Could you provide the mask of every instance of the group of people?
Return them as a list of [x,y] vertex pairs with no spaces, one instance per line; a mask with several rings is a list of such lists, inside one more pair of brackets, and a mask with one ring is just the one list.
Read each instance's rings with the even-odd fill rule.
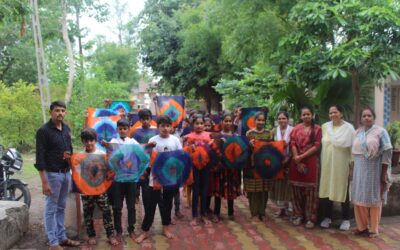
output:
[[[191,225],[218,223],[221,219],[221,203],[223,199],[227,201],[229,219],[234,219],[234,200],[242,194],[248,198],[252,221],[265,221],[268,198],[273,200],[278,208],[274,216],[278,217],[291,214],[290,220],[296,227],[304,223],[306,228],[313,228],[318,220],[318,206],[322,204],[322,218],[321,227],[328,228],[332,222],[333,202],[340,202],[342,206],[342,217],[341,230],[350,230],[350,201],[352,202],[357,226],[353,234],[377,238],[382,205],[385,201],[389,187],[388,169],[390,165],[392,148],[389,137],[385,129],[374,124],[375,114],[371,108],[364,108],[359,116],[361,125],[356,131],[352,125],[344,120],[342,107],[335,105],[329,108],[330,121],[320,126],[315,124],[313,109],[306,107],[301,109],[300,123],[293,127],[289,125],[289,114],[285,111],[280,111],[277,116],[277,127],[271,130],[266,129],[266,117],[264,112],[259,112],[254,115],[255,127],[246,133],[251,151],[261,141],[285,141],[285,150],[281,169],[273,179],[265,179],[256,170],[252,154],[240,170],[223,167],[221,162],[215,162],[214,166],[202,168],[193,167],[193,184],[185,186],[184,194],[192,211]],[[114,230],[118,236],[122,234],[121,212],[125,198],[128,217],[128,232],[131,238],[140,243],[147,238],[154,219],[155,212],[158,204],[163,226],[163,235],[169,238],[176,237],[170,232],[172,207],[175,206],[175,219],[183,218],[180,208],[180,197],[181,193],[179,189],[163,189],[155,185],[156,181],[149,168],[138,183],[122,183],[114,182],[108,193],[96,196],[88,196],[82,195],[85,223],[90,244],[96,244],[95,232],[93,228],[93,214],[94,204],[98,204],[103,212],[103,221],[110,244],[115,245],[120,244],[120,237],[115,237]],[[79,242],[66,238],[64,224],[64,209],[71,180],[68,160],[72,151],[70,129],[63,123],[66,107],[63,102],[54,102],[50,107],[51,120],[37,131],[36,167],[39,171],[46,200],[45,213],[45,225],[51,249],[62,249],[61,245],[78,246]],[[220,131],[213,131],[214,125],[212,119],[196,111],[189,112],[188,124],[181,132],[172,127],[172,120],[167,116],[158,116],[156,128],[151,127],[152,113],[146,109],[139,110],[139,117],[142,125],[129,139],[129,122],[124,119],[119,120],[116,127],[120,136],[102,144],[107,147],[109,143],[132,144],[141,144],[154,153],[194,148],[201,143],[205,143],[217,151],[229,137],[240,134],[240,107],[233,114],[225,113],[221,116]],[[97,135],[93,129],[85,128],[80,135],[87,153],[101,153],[96,148]],[[136,236],[134,230],[136,221],[135,202],[139,187],[142,191],[142,200],[145,212],[140,235]],[[156,129],[158,134],[145,141],[135,141],[135,133],[142,133]],[[111,207],[114,221],[112,226]]]

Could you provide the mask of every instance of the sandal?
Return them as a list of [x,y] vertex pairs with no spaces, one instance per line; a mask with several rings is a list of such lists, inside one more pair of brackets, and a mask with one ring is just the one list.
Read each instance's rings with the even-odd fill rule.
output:
[[284,217],[286,213],[285,214],[285,209],[281,209],[277,211],[276,211],[273,216],[276,218]]
[[59,245],[53,245],[55,246],[50,246],[49,249],[52,250],[63,250],[64,248]]
[[62,246],[77,247],[80,246],[80,242],[78,241],[76,241],[71,239],[68,239],[61,241],[60,244]]
[[292,225],[299,226],[301,224],[302,220],[302,218],[300,217],[296,217],[298,218],[293,219],[292,223],[294,224]]
[[379,236],[379,234],[377,233],[369,232],[368,237],[371,238],[378,238]]
[[305,226],[305,228],[310,229],[314,228],[315,224],[311,221],[308,221]]
[[361,231],[357,229],[356,229],[352,231],[353,234],[359,236],[365,236],[369,234],[369,233],[368,229],[362,230]]

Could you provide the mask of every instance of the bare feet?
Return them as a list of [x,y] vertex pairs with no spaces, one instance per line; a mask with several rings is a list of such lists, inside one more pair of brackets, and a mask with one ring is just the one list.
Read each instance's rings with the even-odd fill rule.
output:
[[115,246],[119,244],[119,242],[114,236],[110,236],[108,239],[109,244],[113,246]]
[[259,215],[258,217],[260,221],[265,222],[267,221],[267,217],[264,215]]
[[88,242],[89,245],[96,245],[97,242],[95,237],[89,237]]
[[144,232],[138,236],[135,240],[138,244],[142,243],[143,241],[149,237],[149,233],[148,232]]
[[165,237],[169,239],[173,239],[175,237],[174,234],[173,234],[169,231],[168,226],[163,226],[163,233],[162,233]]
[[198,226],[198,218],[197,217],[193,218],[190,222],[190,225],[193,226]]
[[214,223],[219,223],[221,221],[221,217],[217,215],[213,217],[212,220]]
[[129,237],[133,240],[137,239],[136,238],[136,235],[134,231],[133,231],[129,233]]
[[184,217],[184,216],[180,211],[176,211],[175,213],[175,217],[178,219],[183,219]]
[[202,222],[206,225],[211,225],[212,223],[206,216],[202,216],[201,218]]

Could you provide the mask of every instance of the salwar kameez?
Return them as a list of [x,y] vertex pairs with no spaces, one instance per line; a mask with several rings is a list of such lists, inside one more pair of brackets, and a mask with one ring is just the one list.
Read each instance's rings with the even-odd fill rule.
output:
[[388,133],[385,129],[375,125],[373,125],[370,129],[366,130],[362,127],[356,131],[352,151],[354,158],[354,165],[351,194],[351,200],[354,205],[355,216],[357,225],[357,229],[361,231],[369,228],[370,233],[379,234],[378,226],[380,221],[382,206],[386,201],[389,183],[382,183],[382,169],[382,165],[390,166],[391,162],[392,147]]
[[[294,217],[304,219],[308,222],[314,223],[317,221],[318,197],[319,160],[319,153],[318,151],[304,159],[298,164],[293,159],[291,162],[289,174],[289,180],[292,187],[292,193],[293,213]],[[290,144],[291,148],[296,147],[299,156],[303,154],[313,147],[319,149],[321,145],[322,132],[320,126],[316,125],[312,125],[307,131],[302,123],[293,128],[290,137]],[[314,133],[314,137],[311,142],[310,138],[311,133]]]

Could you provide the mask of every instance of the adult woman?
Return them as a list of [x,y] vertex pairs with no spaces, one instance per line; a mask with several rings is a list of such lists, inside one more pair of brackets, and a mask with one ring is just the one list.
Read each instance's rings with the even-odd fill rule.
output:
[[[375,112],[370,108],[364,108],[361,113],[361,122],[362,126],[356,130],[352,149],[352,153],[354,157],[354,168],[352,182],[351,199],[354,205],[354,209],[357,227],[357,229],[353,232],[357,235],[367,235],[370,237],[377,237],[379,233],[378,228],[381,216],[382,202],[385,201],[389,185],[387,169],[391,162],[392,147],[388,133],[385,129],[374,124],[375,118]],[[368,221],[370,225],[370,229],[368,229]]]
[[276,179],[274,182],[271,194],[271,199],[276,201],[277,206],[279,210],[275,213],[275,217],[279,217],[283,216],[287,213],[286,209],[291,195],[289,182],[288,181],[288,169],[291,156],[289,144],[290,140],[290,132],[292,131],[293,127],[288,124],[289,120],[289,116],[288,112],[284,111],[279,111],[277,117],[278,123],[278,127],[274,131],[274,140],[279,141],[284,140],[287,146],[285,154],[285,158],[283,162],[282,170],[278,174]]
[[319,196],[321,199],[322,208],[324,219],[320,225],[324,228],[329,228],[332,221],[332,217],[333,201],[342,203],[342,222],[340,226],[340,230],[349,230],[350,226],[349,215],[350,205],[348,191],[348,184],[349,168],[351,160],[351,155],[352,137],[355,130],[351,124],[344,121],[343,118],[343,107],[336,105],[332,105],[329,110],[329,115],[330,121],[322,125],[322,141],[321,164],[321,175],[319,191]]
[[314,124],[313,116],[313,112],[311,108],[305,107],[301,109],[301,118],[302,122],[294,127],[290,135],[290,144],[293,155],[293,159],[291,163],[289,174],[289,180],[292,187],[293,216],[293,225],[300,225],[303,219],[307,220],[306,228],[313,228],[317,219],[318,195],[317,190],[319,170],[319,151],[321,144],[321,139],[322,135],[320,126]]

